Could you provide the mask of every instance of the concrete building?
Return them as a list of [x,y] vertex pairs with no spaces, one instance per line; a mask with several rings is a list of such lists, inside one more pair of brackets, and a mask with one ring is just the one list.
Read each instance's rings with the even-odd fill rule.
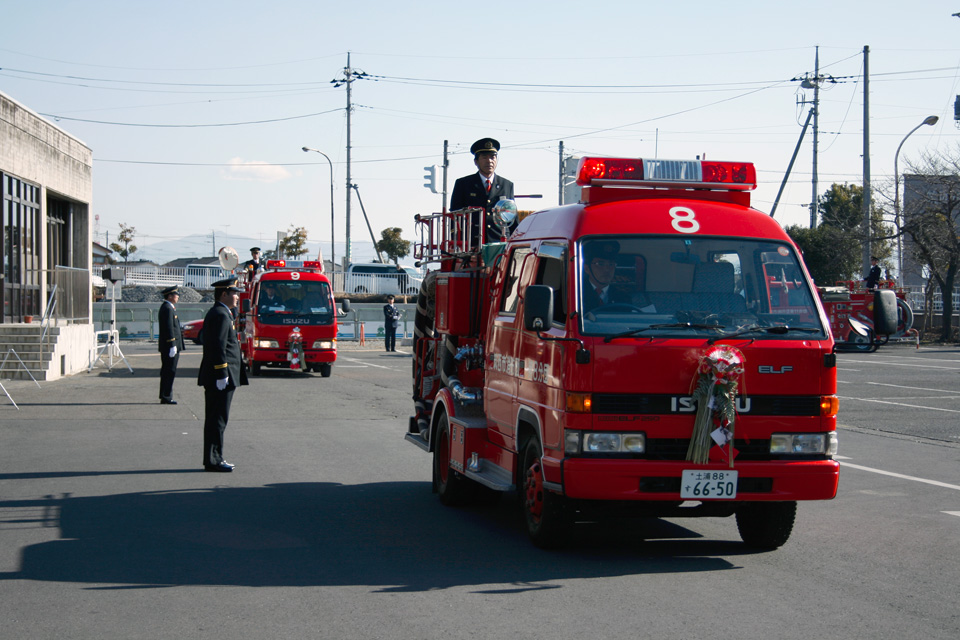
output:
[[[8,335],[0,338],[0,349],[6,352],[13,348],[32,371],[50,379],[86,369],[95,340],[92,322],[90,272],[92,261],[91,207],[92,197],[92,151],[84,143],[5,94],[0,93],[0,183],[2,187],[2,242],[0,254],[3,305],[0,327]],[[31,353],[33,333],[37,333],[38,354]],[[9,377],[4,370],[0,377]]]

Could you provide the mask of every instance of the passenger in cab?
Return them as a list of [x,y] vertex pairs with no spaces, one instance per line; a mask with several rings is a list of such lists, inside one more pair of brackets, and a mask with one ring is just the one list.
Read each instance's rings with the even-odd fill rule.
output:
[[277,292],[276,286],[273,282],[267,281],[263,283],[259,297],[258,308],[261,312],[272,307],[284,307],[284,302]]

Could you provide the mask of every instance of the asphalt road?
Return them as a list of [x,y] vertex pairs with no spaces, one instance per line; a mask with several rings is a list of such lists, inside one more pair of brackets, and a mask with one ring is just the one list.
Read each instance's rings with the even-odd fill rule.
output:
[[195,380],[200,350],[192,346],[181,360],[173,407],[157,405],[159,357],[153,344],[124,344],[134,375],[121,365],[55,382],[2,381],[20,409],[0,397],[0,638],[490,638],[898,638],[957,638],[960,625],[960,350],[887,346],[873,354],[844,354],[839,357],[841,485],[837,500],[801,504],[793,538],[779,551],[760,553],[743,548],[733,519],[658,520],[578,526],[573,546],[559,553],[536,550],[526,539],[512,498],[488,507],[446,509],[430,491],[430,457],[402,440],[410,408],[409,354],[344,350],[331,378],[270,371],[237,392],[226,437],[225,457],[238,466],[234,474],[203,473],[201,466],[203,395]]

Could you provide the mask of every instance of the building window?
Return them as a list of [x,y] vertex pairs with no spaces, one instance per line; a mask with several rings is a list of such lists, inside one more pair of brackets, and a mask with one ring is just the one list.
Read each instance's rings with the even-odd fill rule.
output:
[[3,203],[2,216],[2,247],[0,251],[3,267],[3,295],[4,301],[3,322],[19,322],[24,315],[39,315],[42,271],[40,260],[41,243],[40,208],[40,187],[23,181],[6,174],[0,174],[2,178]]

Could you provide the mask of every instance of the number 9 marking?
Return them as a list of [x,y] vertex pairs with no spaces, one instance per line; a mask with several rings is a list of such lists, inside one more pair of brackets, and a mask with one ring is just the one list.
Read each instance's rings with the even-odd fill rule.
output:
[[699,231],[700,227],[699,223],[695,218],[695,214],[693,210],[686,207],[674,207],[669,210],[669,214],[672,219],[672,227],[677,231],[681,233],[695,233]]

